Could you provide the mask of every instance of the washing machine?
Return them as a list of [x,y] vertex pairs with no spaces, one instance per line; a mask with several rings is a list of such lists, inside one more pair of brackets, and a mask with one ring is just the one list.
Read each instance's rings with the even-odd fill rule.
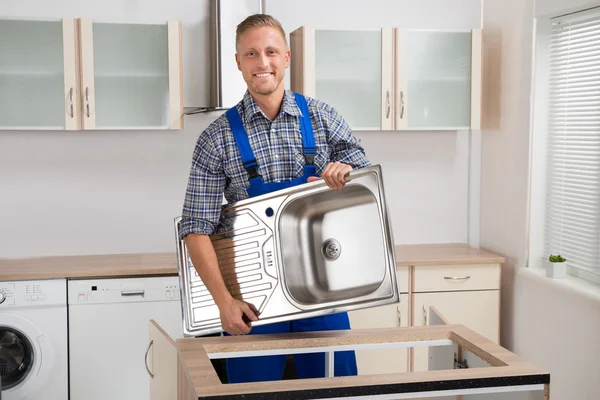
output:
[[66,279],[57,280],[52,280],[0,282],[0,362],[1,400],[68,400],[68,337]]

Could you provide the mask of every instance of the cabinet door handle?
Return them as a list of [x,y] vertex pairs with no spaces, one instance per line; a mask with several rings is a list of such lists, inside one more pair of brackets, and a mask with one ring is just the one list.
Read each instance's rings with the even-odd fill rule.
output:
[[403,91],[400,91],[400,104],[401,102],[400,116],[401,120],[403,118],[404,110],[404,98]]
[[401,321],[401,311],[399,307],[397,307],[397,326],[400,327],[402,326]]
[[427,326],[427,312],[424,304],[423,306],[423,326]]
[[447,276],[443,278],[446,280],[450,280],[454,281],[459,280],[467,280],[471,278],[471,276],[465,276],[459,277],[457,276],[453,277],[449,277]]
[[71,87],[69,93],[69,99],[70,113],[70,117],[72,118],[74,117],[74,113],[73,96],[73,87]]
[[391,107],[390,96],[390,94],[389,89],[386,93],[387,110],[386,111],[386,119],[389,119]]
[[144,359],[145,367],[147,372],[151,378],[154,378],[154,376],[152,372],[150,370],[148,366],[148,354],[153,344],[153,340],[151,340],[145,353],[145,361]]
[[90,112],[89,95],[89,89],[90,88],[86,87],[85,94],[85,101],[87,113],[87,117],[89,118],[90,116]]

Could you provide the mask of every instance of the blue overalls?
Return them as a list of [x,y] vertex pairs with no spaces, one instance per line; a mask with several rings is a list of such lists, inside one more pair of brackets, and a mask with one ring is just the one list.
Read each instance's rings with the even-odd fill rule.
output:
[[[235,106],[225,112],[229,122],[245,168],[249,175],[250,186],[247,190],[248,196],[252,197],[306,183],[309,176],[317,176],[314,160],[316,152],[315,141],[306,100],[302,94],[294,93],[297,104],[301,112],[300,120],[304,154],[306,162],[304,169],[304,175],[294,180],[276,183],[264,183],[261,176],[257,174],[258,166],[241,119]],[[226,364],[229,383],[234,383],[281,380],[286,362],[286,355],[248,357],[227,359]],[[347,312],[335,314],[282,322],[252,327],[250,334],[284,333],[292,332],[336,330],[350,329]],[[295,354],[294,357],[298,378],[313,378],[325,376],[325,353]],[[357,375],[356,359],[354,351],[335,352],[334,363],[334,376],[340,376]]]

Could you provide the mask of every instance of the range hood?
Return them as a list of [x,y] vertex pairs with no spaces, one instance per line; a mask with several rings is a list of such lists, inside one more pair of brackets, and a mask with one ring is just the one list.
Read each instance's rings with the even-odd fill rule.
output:
[[183,113],[187,115],[208,112],[226,110],[237,104],[242,99],[247,87],[241,73],[237,68],[234,57],[235,51],[235,38],[237,25],[248,16],[257,13],[263,13],[263,0],[212,0],[211,4],[210,19],[210,55],[208,59],[210,63],[210,104],[205,107],[185,107]]

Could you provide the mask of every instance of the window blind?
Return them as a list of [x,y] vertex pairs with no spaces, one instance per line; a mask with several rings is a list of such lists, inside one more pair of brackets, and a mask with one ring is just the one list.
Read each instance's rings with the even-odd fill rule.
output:
[[545,235],[544,252],[546,258],[551,254],[560,254],[567,258],[567,264],[575,275],[585,274],[589,278],[600,281],[600,7],[553,19],[550,40],[550,53],[548,136]]

